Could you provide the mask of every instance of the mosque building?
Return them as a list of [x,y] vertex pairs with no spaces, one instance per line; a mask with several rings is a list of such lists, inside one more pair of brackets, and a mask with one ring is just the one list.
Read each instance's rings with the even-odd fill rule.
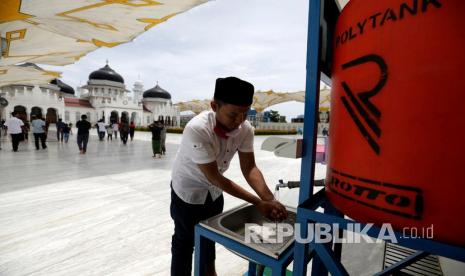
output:
[[132,89],[133,97],[128,96],[131,91],[126,88],[123,77],[107,65],[91,73],[86,85],[77,88],[79,96],[75,94],[75,89],[58,79],[52,80],[50,84],[34,86],[18,84],[0,87],[0,95],[8,101],[8,105],[0,109],[0,118],[7,119],[13,111],[20,112],[22,120],[30,120],[32,115],[43,116],[47,122],[54,124],[60,118],[65,122],[75,124],[80,118],[82,114],[86,114],[89,121],[93,124],[102,119],[107,123],[118,122],[125,118],[139,126],[147,126],[155,120],[162,120],[169,126],[179,126],[180,118],[180,112],[172,103],[170,93],[163,89],[157,84],[152,88],[144,91],[142,82],[136,81]]

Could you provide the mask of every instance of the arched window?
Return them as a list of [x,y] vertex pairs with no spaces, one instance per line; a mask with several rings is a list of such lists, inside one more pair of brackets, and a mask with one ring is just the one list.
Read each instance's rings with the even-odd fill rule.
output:
[[128,112],[124,111],[121,113],[121,121],[123,121],[123,120],[127,122],[129,122],[129,118],[130,120]]
[[119,116],[118,111],[114,110],[112,112],[111,110],[110,117],[110,121],[111,123],[115,123],[119,122]]
[[31,108],[31,112],[30,113],[31,120],[32,120],[32,116],[34,115],[38,118],[42,118],[43,117],[42,110],[40,107],[35,106]]
[[54,108],[48,108],[45,116],[46,118],[45,117],[46,122],[51,123],[56,123],[58,119],[58,114],[56,109]]
[[18,105],[13,108],[13,111],[19,114],[19,118],[22,120],[27,120],[28,116],[27,115],[27,111],[26,107],[19,105]]

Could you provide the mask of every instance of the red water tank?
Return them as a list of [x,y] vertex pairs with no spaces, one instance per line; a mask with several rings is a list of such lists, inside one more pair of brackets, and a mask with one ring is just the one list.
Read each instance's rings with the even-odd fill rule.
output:
[[346,215],[360,222],[391,223],[395,230],[411,233],[418,233],[432,227],[434,239],[465,247],[465,18],[465,0],[351,0],[342,12],[336,25],[332,79],[329,157],[326,192],[331,202]]

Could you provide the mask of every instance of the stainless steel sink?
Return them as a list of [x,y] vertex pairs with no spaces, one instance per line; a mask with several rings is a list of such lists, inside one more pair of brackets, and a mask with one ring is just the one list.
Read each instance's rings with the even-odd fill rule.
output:
[[[201,222],[199,223],[204,227],[224,236],[232,239],[267,255],[277,259],[294,241],[294,236],[284,237],[282,243],[275,243],[263,242],[263,240],[256,242],[252,239],[250,243],[246,243],[245,235],[246,229],[246,223],[252,223],[262,227],[265,224],[275,223],[262,216],[255,206],[248,204],[244,204],[223,213]],[[296,210],[290,207],[286,207],[289,215],[287,219],[281,222],[294,226],[296,219]]]

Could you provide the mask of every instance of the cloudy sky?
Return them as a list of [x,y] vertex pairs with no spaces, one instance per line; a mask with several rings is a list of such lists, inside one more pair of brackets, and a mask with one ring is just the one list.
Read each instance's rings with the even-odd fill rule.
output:
[[[208,2],[173,18],[168,21],[153,28],[138,37],[132,42],[112,48],[101,48],[83,58],[73,65],[53,68],[63,72],[62,80],[74,87],[85,84],[91,72],[104,66],[107,58],[111,67],[124,77],[127,88],[131,90],[135,81],[140,78],[146,90],[153,87],[158,80],[160,86],[171,93],[173,102],[197,99],[208,99],[212,97],[216,77],[237,76],[254,84],[256,90],[272,90],[280,92],[291,92],[305,90],[305,71],[308,0],[218,0]],[[303,103],[282,103],[271,108],[290,118],[303,113]]]

